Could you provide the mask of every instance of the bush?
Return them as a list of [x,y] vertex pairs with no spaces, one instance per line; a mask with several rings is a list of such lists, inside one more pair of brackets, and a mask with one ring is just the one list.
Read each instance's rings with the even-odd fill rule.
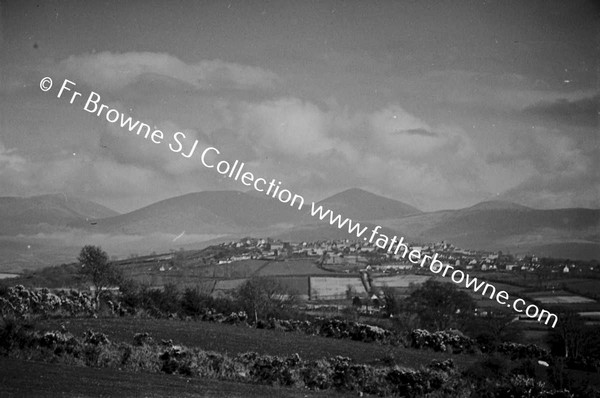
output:
[[206,297],[201,294],[198,289],[188,288],[184,292],[181,301],[181,309],[185,315],[193,316],[197,316],[201,314],[203,310],[207,308],[206,303]]
[[471,379],[477,382],[481,382],[489,380],[502,380],[507,376],[510,370],[510,363],[505,358],[495,355],[491,356],[487,356],[471,365],[465,372],[469,379]]
[[550,353],[546,350],[534,344],[528,344],[528,345],[513,343],[502,343],[497,347],[497,351],[504,354],[508,356],[514,360],[531,358],[535,358],[540,359],[549,360],[551,357]]
[[0,347],[3,353],[7,354],[16,349],[21,349],[30,344],[31,339],[30,335],[34,329],[34,323],[30,320],[21,319],[14,316],[3,316],[0,320]]
[[37,314],[47,316],[66,314],[73,316],[83,314],[87,315],[94,312],[93,299],[89,293],[84,293],[73,290],[67,291],[61,290],[55,294],[46,289],[28,290],[23,285],[19,285],[8,288],[4,297],[0,297],[0,315],[7,316],[26,317]]
[[151,337],[149,333],[136,333],[134,336],[133,341],[134,339],[134,345],[136,346],[153,345],[154,341],[152,337]]
[[457,331],[437,331],[432,333],[426,330],[416,329],[411,332],[410,337],[411,347],[416,348],[430,348],[436,351],[446,352],[450,347],[453,353],[459,353],[465,351],[473,353],[475,346],[475,342],[471,339],[463,335]]
[[87,331],[80,340],[64,332],[24,332],[20,334],[29,342],[22,352],[22,357],[53,362],[77,363],[89,366],[117,368],[138,371],[150,371],[243,382],[324,390],[350,391],[383,396],[390,395],[409,396],[465,396],[476,391],[479,396],[486,394],[490,397],[521,396],[545,398],[571,397],[567,391],[546,390],[544,385],[522,375],[509,376],[506,359],[488,358],[472,366],[471,376],[478,383],[471,388],[469,381],[462,385],[451,360],[433,361],[428,367],[417,370],[393,366],[376,366],[354,363],[347,357],[337,357],[312,361],[304,361],[296,354],[286,357],[262,355],[253,352],[232,356],[174,345],[169,341],[160,344],[150,344],[150,336],[146,333],[136,334],[134,338],[135,345],[112,343],[104,334]]
[[88,329],[84,334],[84,344],[94,345],[92,346],[106,345],[110,344],[110,342],[106,334],[92,331],[94,330]]

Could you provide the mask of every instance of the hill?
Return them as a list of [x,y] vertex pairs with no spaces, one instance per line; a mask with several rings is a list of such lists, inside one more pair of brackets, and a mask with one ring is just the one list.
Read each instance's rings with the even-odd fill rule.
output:
[[[74,222],[71,226],[107,233],[144,234],[160,232],[165,233],[179,233],[183,232],[198,234],[234,234],[266,231],[268,235],[300,225],[315,223],[316,219],[308,215],[309,204],[305,203],[303,212],[271,198],[253,193],[234,191],[204,191],[171,198],[150,205],[129,213],[103,219],[96,219],[91,222]],[[363,220],[383,218],[397,218],[410,214],[421,213],[418,209],[398,201],[380,196],[358,189],[350,189],[318,202],[322,206],[355,220]]]
[[399,201],[374,194],[364,190],[356,188],[352,188],[339,193],[318,202],[318,204],[337,213],[341,213],[345,217],[358,221],[391,218],[395,219],[414,214],[418,214],[422,213],[419,209]]
[[143,235],[151,233],[180,233],[184,231],[189,234],[234,234],[259,230],[266,228],[281,228],[290,227],[301,214],[297,210],[268,197],[259,197],[236,191],[204,191],[171,198],[164,200],[125,214],[93,221],[92,225],[75,222],[72,226],[108,233],[134,234]]
[[381,220],[373,221],[399,232],[408,238],[423,242],[428,242],[445,240],[464,248],[496,250],[509,250],[514,253],[532,252],[539,255],[584,259],[600,258],[600,210],[575,208],[567,209],[539,210],[505,202],[486,202],[465,209],[440,211],[411,216],[393,220]]
[[102,218],[114,216],[118,213],[97,203],[76,197],[62,194],[50,194],[30,197],[0,197],[0,235],[14,235],[22,233],[36,233],[44,231],[51,231],[58,227],[65,227],[71,223],[96,218]]
[[[96,203],[62,195],[46,195],[28,198],[0,197],[0,268],[13,271],[72,261],[80,247],[86,244],[100,245],[112,255],[123,257],[133,253],[148,253],[182,247],[194,248],[212,239],[229,240],[248,236],[277,238],[288,241],[306,241],[357,238],[347,232],[309,215],[310,202],[300,211],[269,197],[235,191],[195,192],[164,200],[125,214],[119,214]],[[445,240],[465,249],[501,250],[519,254],[529,253],[544,256],[587,260],[600,258],[600,209],[567,209],[539,210],[505,201],[484,202],[463,209],[423,212],[409,205],[359,189],[349,189],[322,200],[316,204],[370,228],[382,225],[381,233],[406,237],[410,241],[422,243]]]

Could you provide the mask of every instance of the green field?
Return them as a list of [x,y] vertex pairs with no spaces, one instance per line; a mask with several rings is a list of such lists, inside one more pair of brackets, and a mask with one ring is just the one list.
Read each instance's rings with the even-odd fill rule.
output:
[[564,284],[567,289],[571,290],[583,295],[594,298],[600,296],[600,279],[574,279],[569,278],[561,281],[561,284]]
[[312,397],[319,398],[348,396],[333,391],[317,392],[259,385],[230,382],[195,377],[191,378],[160,373],[137,373],[107,368],[103,369],[26,361],[12,358],[0,357],[0,397],[129,397],[146,397],[150,398],[169,397],[194,398],[204,397],[275,398],[297,398]]
[[315,263],[315,259],[297,259],[299,260],[276,261],[269,262],[256,274],[261,276],[292,275],[298,276],[301,275],[330,275],[333,273],[318,268]]
[[478,357],[411,349],[316,336],[311,336],[298,332],[287,332],[276,330],[255,329],[247,326],[195,321],[187,321],[151,319],[117,318],[92,319],[87,318],[77,318],[68,320],[54,320],[44,321],[39,327],[56,331],[63,323],[69,332],[79,336],[89,329],[106,333],[111,340],[131,343],[135,333],[148,332],[156,341],[172,339],[174,343],[224,353],[235,354],[253,351],[263,354],[287,356],[297,353],[304,359],[311,360],[340,355],[351,358],[358,363],[376,363],[385,356],[392,354],[405,366],[412,368],[428,364],[433,359],[442,359],[453,358],[458,366],[465,366],[475,361]]

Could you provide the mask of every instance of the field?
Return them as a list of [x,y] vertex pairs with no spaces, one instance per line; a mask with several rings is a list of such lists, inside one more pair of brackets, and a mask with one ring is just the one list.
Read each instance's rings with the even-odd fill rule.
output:
[[566,288],[584,296],[597,297],[600,295],[600,279],[570,279],[562,280],[561,282]]
[[294,293],[304,299],[308,299],[309,280],[309,276],[280,276],[277,278],[279,283],[283,286],[289,291]]
[[225,279],[227,280],[222,280],[216,281],[216,283],[214,289],[215,292],[219,292],[219,291],[223,293],[232,291],[236,289],[243,284],[246,280],[247,279]]
[[412,284],[419,285],[431,278],[429,276],[409,274],[410,275],[402,275],[379,277],[373,278],[373,285],[380,287],[387,286],[393,288],[408,288]]
[[310,293],[311,299],[345,299],[349,288],[354,292],[364,296],[365,290],[363,284],[358,276],[350,277],[325,277],[319,276],[310,278]]
[[253,351],[263,354],[288,356],[297,353],[304,359],[311,360],[340,355],[348,357],[359,363],[376,363],[385,356],[392,354],[406,367],[416,367],[427,364],[433,359],[442,359],[453,358],[458,366],[468,365],[478,358],[474,356],[451,354],[366,343],[307,335],[302,333],[257,329],[239,325],[229,325],[209,322],[148,319],[116,318],[92,319],[80,319],[44,321],[39,327],[56,331],[63,323],[68,331],[80,337],[89,328],[107,334],[112,341],[132,342],[135,333],[148,332],[156,341],[172,339],[174,343],[224,353],[235,354]]
[[106,368],[102,369],[25,361],[0,357],[0,397],[45,397],[49,396],[72,397],[146,397],[150,398],[167,397],[197,398],[202,397],[228,397],[271,398],[282,397],[297,398],[310,397],[321,398],[346,396],[332,391],[322,392],[302,391],[283,388],[198,378],[198,377],[189,378],[159,373],[136,373]]
[[299,260],[277,261],[269,262],[255,274],[262,276],[289,275],[293,275],[297,276],[302,275],[331,275],[331,272],[325,271],[319,268],[315,264],[315,259],[297,259]]
[[246,260],[220,264],[204,264],[197,258],[187,258],[179,265],[173,266],[170,261],[158,257],[154,259],[150,256],[142,262],[132,263],[123,262],[122,266],[127,276],[139,282],[152,286],[163,286],[169,283],[177,285],[181,289],[188,287],[199,287],[201,291],[209,291],[213,290],[224,293],[236,288],[248,278],[255,276],[277,277],[283,285],[302,295],[308,295],[308,275],[332,275],[332,273],[321,269],[316,266],[313,259],[299,259],[282,261],[268,260]]
[[554,296],[531,296],[536,300],[544,304],[572,304],[589,303],[593,303],[596,301],[581,296],[569,295],[558,295]]

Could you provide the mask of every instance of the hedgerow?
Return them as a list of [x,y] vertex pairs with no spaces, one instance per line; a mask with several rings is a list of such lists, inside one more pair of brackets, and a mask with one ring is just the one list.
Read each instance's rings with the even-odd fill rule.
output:
[[[135,334],[133,344],[111,342],[105,334],[88,330],[79,339],[66,331],[54,331],[46,332],[21,330],[21,338],[26,344],[16,345],[6,352],[10,357],[76,364],[94,367],[105,367],[135,371],[158,372],[241,382],[279,386],[302,389],[348,391],[384,396],[416,397],[429,395],[446,396],[468,396],[471,387],[462,380],[452,361],[434,361],[428,366],[417,369],[395,366],[380,366],[353,363],[349,358],[340,356],[312,361],[305,361],[297,354],[286,356],[261,355],[255,352],[249,352],[232,356],[174,344],[170,341],[156,343],[147,332]],[[567,390],[558,391],[549,389],[543,384],[518,374],[505,382],[495,385],[490,397],[518,396],[526,390],[531,398],[572,397]]]
[[27,332],[30,341],[26,346],[10,349],[9,356],[53,362],[75,363],[95,367],[106,367],[139,371],[150,371],[203,377],[242,382],[320,390],[358,391],[379,395],[426,393],[441,387],[455,373],[454,369],[426,368],[416,370],[397,367],[378,367],[370,365],[352,363],[349,358],[337,357],[311,361],[302,360],[298,354],[285,357],[265,355],[250,352],[233,356],[191,348],[166,342],[158,344],[147,334],[136,334],[133,344],[111,342],[105,334],[88,330],[80,339],[67,332],[58,331],[44,332]]
[[[9,287],[0,298],[0,314],[22,317],[38,314],[49,316],[56,314],[62,314],[70,316],[83,315],[91,315],[96,311],[91,294],[74,290],[61,290],[55,293],[46,288],[30,290],[21,285],[18,285],[13,287]],[[120,305],[114,301],[107,301],[109,309],[114,312],[119,312]]]

